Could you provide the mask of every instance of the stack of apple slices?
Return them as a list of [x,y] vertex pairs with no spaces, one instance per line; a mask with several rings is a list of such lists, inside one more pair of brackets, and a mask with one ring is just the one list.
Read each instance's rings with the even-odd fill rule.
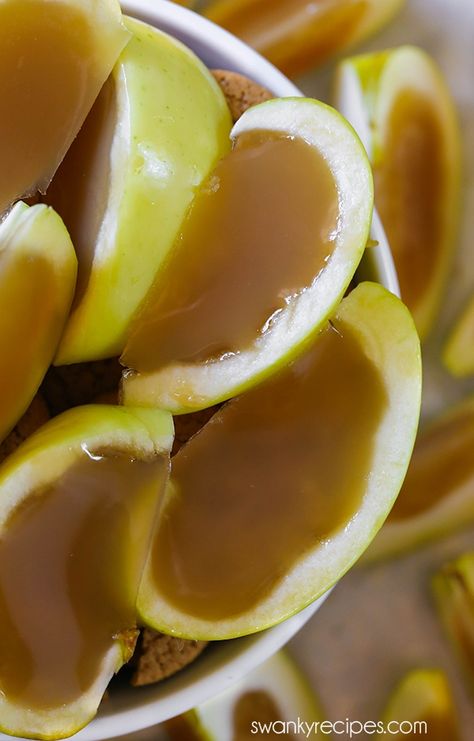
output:
[[[114,2],[61,4],[57,11],[79,18],[84,45],[72,51],[73,41],[57,46],[56,19],[40,13],[41,0],[15,0],[11,7],[29,19],[14,40],[29,49],[23,83],[45,95],[34,158],[27,158],[21,132],[4,132],[2,145],[30,167],[4,190],[4,206],[41,187],[47,205],[15,204],[0,227],[2,417],[0,433],[5,436],[31,401],[49,365],[91,361],[119,355],[125,368],[119,405],[81,407],[58,416],[32,436],[0,466],[0,630],[6,642],[0,668],[0,728],[10,733],[39,738],[66,737],[92,718],[111,675],[132,655],[138,623],[181,636],[213,640],[252,633],[281,621],[327,591],[359,557],[389,514],[408,467],[419,415],[421,378],[419,342],[410,314],[401,301],[377,284],[365,283],[347,293],[367,243],[373,208],[372,174],[364,148],[349,124],[332,108],[310,99],[272,100],[247,111],[233,128],[225,99],[211,74],[187,48],[150,26],[121,16]],[[206,408],[228,401],[172,461],[172,416]],[[31,98],[8,101],[16,109],[38,115]],[[57,89],[37,70],[52,70],[61,80]]]

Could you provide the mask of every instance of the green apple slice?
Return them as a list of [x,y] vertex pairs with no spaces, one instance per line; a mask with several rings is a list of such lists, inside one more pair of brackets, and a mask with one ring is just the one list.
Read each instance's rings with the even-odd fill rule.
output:
[[445,366],[453,376],[460,378],[469,376],[474,374],[474,297],[472,297],[458,319],[449,336],[443,351],[443,361]]
[[130,658],[136,635],[135,606],[136,594],[150,538],[152,524],[169,470],[169,453],[174,435],[171,415],[157,410],[138,410],[96,405],[73,409],[53,419],[21,445],[0,467],[0,627],[3,639],[0,673],[0,729],[10,734],[44,739],[63,738],[76,732],[94,716],[110,677]]
[[0,4],[0,160],[2,164],[2,174],[0,178],[0,213],[20,197],[33,194],[39,188],[43,193],[83,123],[121,51],[129,39],[129,35],[123,24],[119,3],[115,0],[64,0],[47,4],[44,0],[15,0]]
[[444,626],[455,652],[464,668],[472,689],[474,689],[474,553],[470,552],[462,555],[453,562],[445,565],[434,577],[432,586],[439,613]]
[[330,588],[360,556],[383,523],[397,495],[406,472],[416,432],[420,405],[421,375],[419,342],[410,314],[400,300],[377,284],[363,283],[352,291],[306,354],[274,378],[228,403],[173,458],[172,473],[139,592],[138,607],[143,622],[156,630],[183,637],[206,640],[223,639],[256,632],[277,623],[302,609]]
[[76,279],[77,262],[73,246],[63,222],[53,210],[43,205],[28,206],[19,201],[0,224],[0,441],[4,439],[29,406],[54,356],[64,328],[73,297]]
[[389,240],[398,274],[402,297],[413,314],[418,331],[423,340],[429,332],[439,306],[456,240],[460,194],[460,140],[454,104],[441,72],[427,53],[415,47],[407,46],[389,51],[359,56],[345,61],[340,65],[336,81],[336,106],[354,126],[363,140],[374,169],[375,203]]
[[[384,728],[390,730],[391,737],[398,740],[419,738],[421,734],[431,741],[460,741],[460,736],[456,710],[452,696],[451,690],[444,672],[437,669],[416,669],[406,675],[394,692],[385,711],[383,718]],[[378,735],[386,737],[386,730]]]
[[166,732],[173,741],[226,741],[233,741],[236,737],[243,738],[262,735],[271,727],[274,733],[285,735],[285,730],[295,739],[307,738],[309,733],[322,721],[322,714],[308,681],[287,651],[280,651],[255,670],[216,697],[191,711],[169,721],[165,724]]
[[[327,255],[301,286],[285,286],[286,270],[277,276],[280,282],[249,331],[244,341],[239,337],[233,344],[224,334],[217,347],[230,345],[230,350],[183,360],[179,357],[153,365],[149,357],[154,348],[163,348],[166,344],[155,334],[156,302],[162,301],[163,291],[159,290],[138,315],[121,361],[129,370],[123,375],[123,402],[134,406],[155,405],[178,414],[205,408],[240,393],[266,378],[301,353],[339,303],[359,263],[367,241],[372,213],[372,175],[360,141],[342,117],[333,109],[315,100],[299,98],[271,100],[247,110],[235,125],[231,134],[234,144],[232,157],[246,137],[258,136],[262,149],[276,139],[298,142],[307,148],[307,157],[318,158],[334,191],[334,203],[330,206],[335,221],[327,237],[330,247]],[[272,232],[264,244],[256,243],[249,257],[245,248],[252,237],[244,225],[264,212],[267,225],[276,219],[274,200],[284,201],[285,182],[270,196],[260,190],[253,192],[248,182],[244,204],[246,219],[232,218],[232,226],[223,228],[221,240],[215,239],[210,268],[220,259],[228,230],[234,233],[232,262],[212,281],[232,291],[232,303],[223,305],[228,299],[224,289],[206,319],[197,320],[195,308],[207,294],[208,272],[200,265],[202,244],[193,238],[193,209],[188,219],[189,231],[182,234],[186,250],[171,259],[163,276],[167,286],[174,286],[179,273],[192,270],[182,301],[192,295],[189,305],[164,307],[159,321],[171,337],[170,345],[185,331],[192,335],[222,317],[237,316],[261,294],[259,283],[263,285],[275,254],[294,254],[299,246],[289,241],[273,249],[273,244],[283,234],[309,219],[307,210],[301,215],[298,202],[276,233]],[[308,261],[321,251],[323,225],[310,234]],[[187,324],[172,333],[163,317],[183,314]],[[224,208],[215,208],[215,229],[218,236]],[[240,279],[247,262],[252,265],[252,255],[256,263],[254,270]],[[213,191],[212,177],[202,198]],[[199,209],[195,218],[199,224],[203,218]],[[313,204],[325,195],[306,200]],[[220,183],[222,178],[216,169],[215,179]],[[170,290],[171,302],[178,291]],[[233,213],[232,201],[226,208]],[[288,190],[287,201],[294,194]]]
[[211,0],[206,2],[204,12],[207,17],[241,38],[288,75],[295,76],[323,63],[333,55],[361,42],[391,20],[405,0],[386,0],[382,3],[376,0],[320,0],[315,7],[307,0],[276,0],[264,3],[258,0]]
[[402,554],[413,548],[466,526],[474,520],[474,466],[471,453],[474,442],[474,396],[449,410],[422,429],[418,436],[406,478],[398,498],[384,526],[364,555],[362,563]]
[[219,158],[229,147],[230,115],[221,90],[208,70],[193,53],[173,38],[144,23],[126,17],[127,28],[134,35],[121,55],[79,135],[68,153],[47,194],[47,200],[64,218],[77,252],[79,263],[78,286],[72,312],[55,361],[59,365],[100,359],[118,355],[123,349],[130,321],[149,289],[175,238],[196,190]]

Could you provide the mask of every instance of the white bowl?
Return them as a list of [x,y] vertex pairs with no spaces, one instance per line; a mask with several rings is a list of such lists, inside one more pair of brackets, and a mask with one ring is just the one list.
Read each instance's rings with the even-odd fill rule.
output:
[[[147,728],[184,712],[209,699],[255,668],[289,641],[320,607],[327,594],[300,613],[273,628],[252,636],[214,644],[191,666],[164,682],[145,688],[124,688],[113,692],[94,720],[74,738],[80,741],[100,741]],[[278,97],[303,95],[299,89],[268,62],[242,42],[205,19],[186,9],[166,0],[129,0],[123,3],[124,12],[149,23],[181,40],[195,52],[209,67],[233,70],[248,76],[268,89]],[[372,250],[362,269],[363,277],[373,277],[398,295],[398,284],[389,249],[378,221],[374,221],[372,236],[379,241],[379,248]],[[7,740],[12,738],[0,734],[0,738]]]

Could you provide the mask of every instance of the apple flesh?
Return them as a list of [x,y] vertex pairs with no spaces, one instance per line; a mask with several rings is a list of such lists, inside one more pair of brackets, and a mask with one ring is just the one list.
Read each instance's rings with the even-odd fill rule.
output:
[[112,675],[130,658],[137,633],[135,600],[155,514],[168,473],[173,433],[172,418],[165,412],[95,405],[76,408],[53,419],[21,445],[0,467],[1,506],[0,511],[0,621],[6,657],[1,669],[0,729],[10,734],[38,738],[64,738],[74,733],[92,719]]
[[375,202],[390,244],[399,279],[402,298],[412,313],[421,338],[425,339],[431,329],[438,310],[456,242],[460,196],[460,140],[455,108],[450,93],[438,67],[427,53],[415,47],[405,46],[393,50],[358,56],[342,62],[337,73],[335,105],[357,130],[365,146],[374,170]]
[[142,22],[127,17],[125,21],[132,38],[120,57],[87,120],[54,179],[45,199],[60,213],[68,228],[78,255],[78,286],[71,314],[55,360],[57,365],[96,360],[119,355],[123,349],[132,317],[143,301],[177,236],[182,222],[196,190],[216,162],[229,147],[230,115],[221,90],[208,70],[194,54],[173,38]]
[[68,317],[76,282],[77,262],[73,246],[67,231],[59,216],[52,209],[42,205],[29,206],[19,201],[0,224],[0,440],[4,439],[26,410],[39,387],[55,353]]
[[0,5],[0,159],[2,163],[2,174],[0,178],[0,212],[4,211],[14,200],[39,190],[44,192],[56,170],[78,132],[119,55],[130,37],[123,24],[119,4],[114,0],[66,0],[50,3],[39,0],[14,0]]

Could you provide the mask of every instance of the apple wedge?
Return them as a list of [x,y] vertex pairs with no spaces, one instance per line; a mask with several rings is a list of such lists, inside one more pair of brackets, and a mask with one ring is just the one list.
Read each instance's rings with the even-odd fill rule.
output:
[[405,676],[393,693],[383,716],[384,730],[377,737],[386,737],[386,729],[390,729],[390,736],[399,741],[403,739],[416,739],[422,734],[432,741],[461,741],[457,713],[449,684],[444,672],[437,669],[416,669]]
[[240,393],[268,377],[301,353],[337,306],[348,286],[364,252],[372,216],[372,176],[361,142],[341,116],[332,108],[310,98],[273,99],[247,110],[232,129],[233,150],[217,166],[197,196],[181,232],[180,239],[141,310],[136,315],[121,361],[126,367],[122,389],[123,402],[132,406],[155,405],[179,414],[205,408]]
[[203,640],[215,640],[249,634],[276,624],[305,607],[331,587],[361,555],[383,523],[397,495],[406,472],[416,432],[420,405],[421,373],[419,341],[409,312],[399,299],[377,284],[362,283],[342,301],[335,315],[303,356],[274,378],[225,405],[173,458],[172,471],[136,605],[145,625],[172,635]]
[[62,215],[78,254],[78,285],[72,311],[55,360],[57,365],[96,360],[119,355],[123,349],[131,319],[144,299],[176,237],[196,190],[219,158],[229,148],[230,115],[222,93],[209,71],[193,53],[173,38],[146,24],[127,17],[125,21],[132,38],[120,57],[82,129],[49,188],[46,199]]
[[269,3],[258,0],[211,0],[205,6],[204,13],[209,19],[225,28],[252,46],[289,76],[299,75],[324,62],[330,57],[364,40],[390,21],[403,4],[404,0],[322,0],[316,3],[306,0],[273,0]]
[[441,72],[427,53],[415,47],[405,46],[393,50],[355,57],[341,62],[336,79],[335,105],[355,127],[363,141],[374,169],[375,203],[388,237],[400,281],[401,295],[413,315],[420,337],[424,340],[432,327],[440,302],[456,241],[460,195],[460,139],[454,104]]
[[407,474],[398,498],[384,526],[362,558],[361,563],[366,563],[403,554],[414,548],[468,525],[474,521],[474,465],[472,461],[471,451],[474,444],[474,397],[470,397],[446,412],[420,430]]
[[182,741],[186,739],[200,741],[232,741],[236,738],[262,735],[273,730],[274,734],[286,735],[287,730],[295,740],[306,738],[322,720],[322,714],[308,681],[287,651],[280,651],[251,673],[215,698],[187,713],[165,723],[166,732],[173,741]]
[[445,366],[454,377],[461,378],[474,375],[474,297],[472,297],[459,317],[450,333],[443,350],[443,361]]
[[440,617],[453,648],[464,669],[469,682],[471,691],[474,691],[474,552],[467,552],[460,556],[454,561],[444,565],[436,574],[433,579],[432,586],[434,596]]
[[11,0],[0,4],[0,160],[2,164],[2,175],[0,179],[0,213],[20,197],[33,194],[37,189],[44,193],[56,170],[78,132],[119,55],[130,37],[123,24],[119,3],[114,0],[63,0],[59,2],[47,2],[43,0]]
[[77,408],[56,417],[28,439],[0,467],[1,506],[0,513],[0,625],[2,640],[0,727],[3,732],[28,738],[57,739],[72,735],[93,718],[111,676],[131,657],[136,637],[135,600],[153,522],[168,473],[173,431],[172,418],[165,412],[95,405]]
[[43,205],[28,206],[19,201],[0,224],[0,441],[4,439],[28,407],[40,385],[57,349],[69,312],[75,289],[77,262],[73,246],[63,222],[53,210]]

